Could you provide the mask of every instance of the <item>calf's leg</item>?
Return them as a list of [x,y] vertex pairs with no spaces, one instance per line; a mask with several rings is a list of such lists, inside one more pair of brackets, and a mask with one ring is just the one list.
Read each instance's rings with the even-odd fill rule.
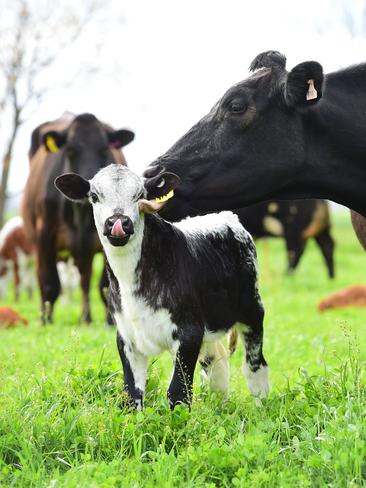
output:
[[167,392],[167,396],[171,410],[178,404],[184,403],[190,405],[192,401],[192,393],[194,372],[202,344],[203,333],[198,330],[192,330],[188,332],[185,331],[177,349],[174,364],[174,372]]
[[117,333],[117,345],[123,367],[124,377],[124,388],[128,395],[130,404],[139,411],[143,408],[143,397],[145,390],[148,358],[137,351],[132,347],[124,342],[118,331]]
[[245,357],[243,363],[243,373],[246,378],[249,390],[255,398],[258,405],[260,405],[261,399],[266,397],[269,391],[269,369],[262,350],[263,344],[263,323],[264,313],[261,309],[253,318],[246,320],[246,324],[242,328],[241,335],[245,349]]
[[220,341],[213,342],[204,343],[200,356],[201,356],[200,362],[205,373],[206,373],[210,387],[214,390],[221,391],[226,398],[228,392],[230,373],[226,349]]

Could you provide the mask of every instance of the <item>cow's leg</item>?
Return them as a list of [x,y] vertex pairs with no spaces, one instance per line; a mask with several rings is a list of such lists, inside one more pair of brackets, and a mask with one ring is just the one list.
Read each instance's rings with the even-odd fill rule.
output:
[[204,371],[207,376],[210,387],[214,390],[220,391],[226,396],[228,392],[230,373],[226,349],[220,341],[216,341],[214,342],[208,342],[203,345],[200,356],[200,363]]
[[100,276],[99,287],[100,295],[104,304],[105,304],[106,310],[106,321],[108,325],[113,326],[114,324],[113,316],[110,312],[108,305],[108,292],[109,284],[108,275],[107,273],[105,261],[104,260],[104,265],[101,277]]
[[293,273],[299,263],[301,257],[304,251],[307,241],[303,239],[298,235],[285,235],[286,244],[288,261],[288,273]]
[[90,285],[92,270],[93,254],[87,251],[86,250],[83,256],[75,257],[75,263],[79,271],[80,275],[80,283],[82,291],[82,308],[81,321],[83,322],[90,323],[92,320],[90,308],[90,301],[89,297]]
[[135,350],[130,346],[125,344],[119,332],[117,332],[117,345],[123,367],[124,375],[124,388],[128,395],[130,404],[138,410],[143,409],[143,398],[145,390],[148,358]]
[[34,278],[34,267],[33,258],[28,256],[27,256],[25,261],[24,272],[24,279],[25,287],[27,291],[28,297],[30,300],[33,296]]
[[334,278],[335,274],[334,269],[334,250],[335,244],[333,239],[330,233],[330,228],[328,227],[315,237],[315,239],[321,251],[326,263],[328,274],[330,278]]
[[241,334],[245,349],[245,357],[243,363],[243,373],[246,378],[249,390],[256,400],[256,404],[260,404],[260,399],[266,397],[269,391],[269,369],[265,360],[262,349],[263,345],[263,326],[264,312],[262,308],[259,308],[254,314],[250,314],[249,318],[246,322],[242,329]]
[[190,405],[192,401],[193,378],[196,365],[201,348],[203,335],[202,331],[189,329],[185,331],[179,342],[174,361],[174,371],[167,393],[168,401],[172,410],[178,404],[184,403]]
[[18,302],[20,293],[20,282],[19,265],[18,260],[16,255],[15,258],[13,261],[14,276],[15,296],[15,301]]
[[54,304],[60,293],[60,282],[57,270],[56,259],[56,250],[54,240],[50,238],[48,233],[41,232],[38,236],[37,253],[37,275],[41,293],[42,305],[41,320],[43,325],[47,322],[52,323]]

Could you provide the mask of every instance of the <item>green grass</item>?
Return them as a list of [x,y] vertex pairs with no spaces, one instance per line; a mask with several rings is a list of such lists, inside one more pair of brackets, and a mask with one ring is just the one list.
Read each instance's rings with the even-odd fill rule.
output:
[[119,408],[122,396],[122,373],[115,342],[115,333],[103,325],[104,312],[94,287],[92,300],[95,323],[89,327],[78,323],[80,299],[71,305],[58,303],[54,325],[43,328],[38,325],[38,298],[30,301],[24,296],[16,308],[31,320],[29,327],[0,331],[0,486],[78,487],[273,487],[280,486],[339,487],[364,486],[366,478],[365,367],[366,351],[364,346],[366,310],[360,309],[337,310],[320,315],[316,309],[317,302],[330,292],[351,284],[364,282],[366,258],[351,230],[348,215],[337,215],[335,230],[338,246],[336,252],[337,278],[333,283],[327,279],[321,256],[314,244],[310,243],[295,276],[284,276],[285,260],[283,241],[272,240],[267,247],[259,242],[260,287],[266,309],[265,334],[265,354],[271,368],[272,391],[262,407],[258,409],[250,397],[240,369],[242,354],[241,345],[231,359],[231,393],[227,402],[200,384],[199,374],[196,374],[194,403],[190,413],[184,406],[170,413],[165,397],[172,366],[170,357],[166,354],[151,362],[144,412],[130,413]]

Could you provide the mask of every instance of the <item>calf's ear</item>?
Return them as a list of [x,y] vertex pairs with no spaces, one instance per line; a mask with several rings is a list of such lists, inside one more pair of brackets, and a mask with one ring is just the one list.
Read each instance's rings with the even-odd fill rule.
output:
[[53,153],[57,153],[62,147],[66,142],[67,138],[67,133],[65,132],[49,131],[42,136],[43,142],[43,143],[48,151]]
[[322,95],[322,91],[323,79],[324,79],[322,66],[318,63],[313,61],[308,62],[304,62],[296,66],[288,73],[284,89],[284,95],[287,105],[291,107],[305,107],[313,105],[321,99]]
[[125,129],[120,129],[122,130],[112,131],[108,133],[108,137],[110,145],[115,149],[119,149],[124,146],[125,146],[134,140],[135,135],[132,131]]
[[174,190],[180,185],[181,181],[179,177],[176,174],[168,172],[164,172],[153,178],[146,179],[144,184],[147,198],[139,200],[139,210],[148,213],[154,213],[159,211],[166,203],[170,199],[174,196]]
[[57,189],[67,198],[74,201],[81,201],[87,198],[88,194],[90,190],[90,182],[79,175],[74,173],[68,173],[57,177],[54,182]]

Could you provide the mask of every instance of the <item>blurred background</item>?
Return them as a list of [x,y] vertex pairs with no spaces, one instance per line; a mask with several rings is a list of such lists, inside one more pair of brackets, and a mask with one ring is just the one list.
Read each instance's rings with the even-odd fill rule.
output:
[[219,1],[213,0],[187,0],[183,2],[163,0],[117,1],[109,0],[101,2],[97,0],[51,2],[35,0],[0,0],[0,154],[2,195],[6,194],[7,209],[17,211],[21,194],[28,174],[27,152],[29,148],[31,131],[40,123],[57,118],[65,111],[75,113],[90,112],[116,127],[128,127],[136,133],[136,140],[124,149],[129,165],[139,173],[154,158],[167,150],[169,146],[207,112],[231,85],[246,77],[249,62],[261,51],[273,49],[286,53],[288,68],[302,61],[313,59],[319,61],[327,72],[355,63],[365,61],[366,45],[366,2],[362,0],[309,0],[305,3],[280,0],[276,2],[236,0]]

